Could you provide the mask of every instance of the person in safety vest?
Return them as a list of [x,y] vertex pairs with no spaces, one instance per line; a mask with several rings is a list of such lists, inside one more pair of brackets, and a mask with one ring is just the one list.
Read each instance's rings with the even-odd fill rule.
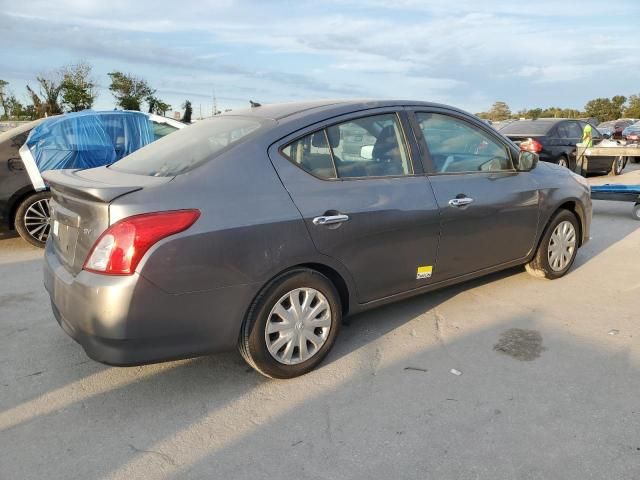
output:
[[583,146],[588,147],[592,147],[593,145],[592,132],[592,128],[590,124],[588,124],[584,127],[582,139]]

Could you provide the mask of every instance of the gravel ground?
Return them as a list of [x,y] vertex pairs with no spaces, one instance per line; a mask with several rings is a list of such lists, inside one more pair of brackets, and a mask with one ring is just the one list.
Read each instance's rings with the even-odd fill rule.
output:
[[53,318],[41,281],[41,252],[4,233],[0,239],[0,479],[186,478],[293,479],[479,479],[634,479],[640,477],[640,348],[640,223],[631,219],[629,203],[594,202],[593,240],[581,250],[571,274],[557,281],[536,280],[517,268],[352,317],[327,360],[316,372],[292,381],[269,381],[249,369],[235,353],[134,368],[112,368],[90,361],[79,346],[64,334]]

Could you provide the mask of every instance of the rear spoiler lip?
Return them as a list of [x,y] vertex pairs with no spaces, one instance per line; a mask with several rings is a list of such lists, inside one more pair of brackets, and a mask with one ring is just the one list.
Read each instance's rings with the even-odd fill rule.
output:
[[85,200],[98,201],[104,203],[108,203],[123,195],[137,191],[142,190],[144,186],[119,186],[104,184],[94,181],[83,180],[74,174],[82,169],[74,170],[50,170],[43,172],[42,176],[47,184],[52,190],[71,195]]

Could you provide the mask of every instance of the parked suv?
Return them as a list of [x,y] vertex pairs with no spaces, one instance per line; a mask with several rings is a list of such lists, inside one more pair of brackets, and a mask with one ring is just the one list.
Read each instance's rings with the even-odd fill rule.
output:
[[179,122],[152,114],[124,111],[109,111],[105,112],[85,111],[42,119],[19,126],[0,135],[0,226],[16,230],[23,238],[34,246],[43,247],[49,234],[49,202],[50,194],[41,176],[41,172],[52,169],[93,167],[112,163],[141,147],[185,126]]
[[[537,153],[541,161],[552,163],[575,170],[576,162],[576,144],[581,142],[584,128],[588,124],[582,120],[564,119],[538,119],[534,120],[522,120],[511,123],[502,128],[499,132],[518,144],[521,149]],[[626,163],[626,158],[607,156],[605,157],[589,157],[588,168],[588,173],[610,173],[616,175],[620,174]],[[602,134],[596,128],[592,126],[592,136],[594,145],[603,139]]]

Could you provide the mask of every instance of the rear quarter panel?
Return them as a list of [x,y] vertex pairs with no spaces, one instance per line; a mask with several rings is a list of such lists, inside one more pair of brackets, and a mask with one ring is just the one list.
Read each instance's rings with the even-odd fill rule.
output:
[[[110,208],[112,223],[130,215],[155,211],[196,208],[201,211],[201,216],[189,230],[159,242],[150,250],[138,267],[138,272],[166,292],[176,294],[211,290],[238,285],[253,285],[256,293],[270,278],[291,266],[309,262],[331,263],[315,250],[301,216],[277,176],[267,156],[268,141],[245,143],[160,187],[141,190],[124,196],[113,202]],[[335,270],[341,267],[331,265]]]

